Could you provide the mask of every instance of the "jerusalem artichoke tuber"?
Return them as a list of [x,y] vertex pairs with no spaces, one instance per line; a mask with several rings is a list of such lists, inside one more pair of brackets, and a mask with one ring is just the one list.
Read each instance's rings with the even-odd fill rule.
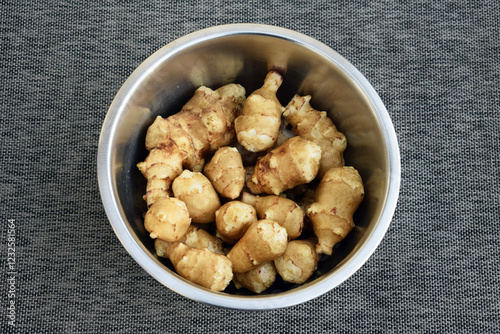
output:
[[184,170],[181,175],[176,178],[172,184],[172,189],[175,197],[183,201],[186,205],[190,216],[193,222],[198,223],[210,223],[215,221],[215,212],[220,208],[220,200],[215,190],[210,182],[202,173],[198,172],[194,173],[188,170]]
[[275,221],[286,228],[289,240],[298,238],[301,234],[304,222],[305,212],[298,204],[291,200],[280,196],[273,195],[261,197],[244,192],[241,197],[241,201],[251,205],[255,208],[259,219],[265,219]]
[[277,272],[273,261],[260,264],[249,271],[245,273],[239,274],[234,274],[233,278],[236,288],[244,287],[253,292],[259,294],[269,288],[275,281]]
[[173,242],[178,240],[185,234],[189,227],[191,222],[187,208],[184,202],[175,198],[166,197],[158,199],[147,211],[144,218],[144,225],[146,230],[150,233],[150,237],[153,239],[159,238],[166,241]]
[[228,84],[214,91],[209,88],[202,86],[195,91],[194,95],[184,106],[181,111],[165,119],[159,116],[148,129],[146,136],[146,148],[151,152],[144,162],[138,164],[138,167],[148,180],[147,192],[145,199],[150,206],[157,198],[167,196],[172,182],[182,171],[182,167],[195,171],[201,171],[205,163],[204,159],[208,153],[213,152],[218,148],[229,144],[234,137],[233,121],[240,112],[245,99],[245,91],[242,86],[235,84]]
[[205,176],[211,181],[214,187],[221,196],[231,199],[237,198],[240,194],[245,182],[245,171],[240,153],[236,148],[225,146],[226,147],[219,148],[209,163],[205,166],[204,171]]
[[282,192],[298,185],[310,182],[315,178],[318,171],[321,157],[321,148],[312,142],[299,137],[294,137],[289,139],[283,144],[259,159],[255,167],[253,174],[246,183],[251,192],[255,194],[264,193],[278,195]]
[[327,115],[324,111],[321,112],[312,108],[310,104],[311,96],[303,96],[295,95],[286,107],[283,115],[288,122],[293,126],[295,134],[305,139],[312,141],[320,146],[322,150],[322,156],[318,176],[321,177],[325,174],[327,170],[333,167],[339,167],[344,165],[343,153],[347,145],[345,135],[337,130],[331,119]]
[[256,210],[252,206],[239,201],[231,201],[221,206],[215,213],[216,217],[215,221],[218,235],[223,241],[229,244],[234,244],[242,237],[251,225],[257,221],[257,217]]
[[277,272],[284,280],[291,283],[300,284],[304,283],[310,278],[317,266],[319,260],[319,256],[315,250],[315,241],[308,239],[306,240],[293,240],[289,242],[285,251],[281,256],[274,260]]
[[176,146],[166,146],[161,149],[152,149],[145,160],[137,165],[144,177],[148,180],[147,184],[146,193],[143,197],[150,207],[159,197],[166,197],[170,195],[170,187],[172,182],[182,171],[182,162],[183,156],[181,152],[175,149]]
[[[191,225],[186,233],[177,241],[183,243],[188,246],[193,248],[202,249],[207,249],[215,253],[220,254],[224,254],[224,251],[222,241],[206,231],[195,226]],[[172,243],[157,238],[154,243],[156,254],[160,257],[166,257],[166,249]]]
[[167,247],[166,254],[171,261],[177,273],[181,276],[197,284],[215,291],[223,291],[229,284],[233,277],[232,267],[232,263],[226,256],[212,252],[207,249],[202,249],[192,248],[180,242],[175,242]]
[[308,207],[307,211],[313,226],[314,232],[318,239],[316,247],[316,252],[331,255],[333,246],[345,238],[348,233],[352,230],[354,226],[353,215],[364,197],[364,189],[362,180],[357,170],[352,167],[338,167],[330,169],[326,172],[318,186],[315,193],[315,202]]
[[281,116],[284,109],[275,95],[283,80],[282,76],[278,73],[274,71],[270,71],[266,76],[263,86],[249,95],[243,107],[241,114],[235,120],[234,124],[237,138],[239,143],[248,150],[252,152],[264,151],[274,146],[278,138],[279,130],[281,122]]
[[252,224],[243,236],[233,247],[227,255],[233,265],[233,273],[243,273],[247,272],[259,264],[273,260],[281,255],[285,251],[287,243],[287,236],[286,229],[282,227],[276,222],[268,220],[261,220]]

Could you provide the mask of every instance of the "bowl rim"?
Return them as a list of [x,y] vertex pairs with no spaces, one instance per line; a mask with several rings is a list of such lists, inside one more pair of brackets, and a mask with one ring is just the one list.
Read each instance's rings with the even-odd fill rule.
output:
[[[400,153],[396,133],[388,113],[381,99],[369,82],[353,65],[331,48],[315,39],[299,32],[271,25],[238,23],[215,26],[196,31],[181,37],[160,48],[139,65],[121,87],[111,104],[103,123],[98,144],[97,161],[98,181],[100,193],[104,208],[113,230],[125,249],[143,269],[166,287],[187,298],[203,303],[232,309],[249,310],[268,310],[292,306],[309,301],[326,293],[339,285],[355,273],[371,256],[382,240],[390,224],[395,211],[399,194],[401,175]],[[159,260],[151,258],[146,249],[132,233],[124,219],[125,215],[123,211],[117,204],[118,196],[114,190],[111,166],[112,142],[117,127],[119,116],[131,94],[151,72],[164,61],[178,52],[195,44],[212,39],[239,34],[250,35],[262,35],[285,39],[313,50],[336,64],[346,76],[355,81],[368,97],[375,115],[378,119],[385,142],[389,180],[385,205],[375,227],[361,245],[357,246],[334,270],[305,285],[277,294],[249,296],[235,295],[212,291],[194,284],[174,273],[170,274]]]

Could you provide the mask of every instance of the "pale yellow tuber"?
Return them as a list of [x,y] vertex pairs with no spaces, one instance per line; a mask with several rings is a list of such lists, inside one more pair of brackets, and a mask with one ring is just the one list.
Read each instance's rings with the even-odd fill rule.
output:
[[282,76],[278,73],[274,71],[270,71],[265,78],[263,86],[249,95],[244,105],[240,116],[235,119],[234,125],[238,142],[249,151],[254,152],[264,151],[273,147],[277,142],[281,120],[281,116],[284,109],[275,95],[283,80]]
[[229,284],[233,278],[232,263],[226,256],[212,252],[207,249],[202,249],[192,248],[180,242],[175,242],[167,247],[166,254],[172,263],[176,271],[179,275],[192,282],[215,291],[223,291]]
[[234,246],[227,255],[233,265],[233,273],[243,273],[247,272],[259,264],[273,260],[281,255],[285,251],[287,243],[287,236],[286,229],[281,226],[276,222],[268,220],[261,220],[252,224],[243,236]]
[[205,176],[211,181],[214,187],[220,195],[226,198],[233,199],[237,198],[240,194],[245,184],[245,171],[240,153],[236,148],[225,146],[226,147],[219,148],[209,163],[205,166],[204,171]]
[[237,289],[244,287],[253,292],[259,294],[267,289],[275,282],[277,273],[275,268],[274,261],[269,261],[271,262],[266,262],[255,267],[249,271],[245,273],[239,274],[234,274],[233,281]]
[[183,165],[192,170],[200,171],[204,164],[204,158],[207,153],[215,151],[217,148],[228,145],[234,137],[233,122],[240,112],[245,99],[244,97],[245,91],[241,85],[229,84],[214,91],[204,85],[196,90],[193,97],[184,105],[181,111],[165,119],[158,116],[148,130],[146,136],[146,147],[149,151],[154,148],[160,148],[174,142],[181,151],[185,152],[186,157]]
[[235,117],[239,115],[245,100],[245,91],[242,86],[235,84],[229,84],[214,91],[204,86],[197,89],[192,97],[184,106],[181,111],[164,119],[159,115],[148,129],[146,136],[146,148],[151,151],[145,161],[138,164],[138,168],[148,180],[145,199],[150,206],[157,198],[168,196],[172,181],[186,168],[195,171],[201,171],[204,165],[206,156],[220,147],[228,145],[234,137],[233,124]]
[[164,198],[159,198],[147,211],[144,218],[144,225],[146,230],[150,233],[150,237],[153,239],[159,238],[166,241],[173,242],[179,240],[187,231],[191,223],[191,219],[185,203],[179,199],[166,197]]
[[[195,226],[191,225],[186,233],[178,241],[190,247],[200,249],[207,249],[215,253],[220,254],[225,254],[224,251],[222,241],[214,236],[208,232]],[[156,254],[160,257],[166,257],[166,249],[172,243],[156,238],[154,244]]]
[[318,186],[315,193],[315,202],[308,207],[307,211],[313,226],[314,232],[318,239],[316,247],[316,252],[331,255],[333,246],[345,238],[346,236],[354,227],[353,215],[364,197],[364,189],[362,180],[357,170],[352,167],[337,167],[331,169],[326,172]]
[[182,161],[183,157],[182,153],[172,147],[164,147],[161,149],[152,149],[145,160],[137,165],[144,177],[148,180],[146,189],[146,193],[143,198],[144,198],[150,207],[158,198],[164,197],[168,197],[171,193],[170,187],[173,180],[182,173]]
[[286,229],[289,240],[296,239],[301,235],[304,223],[305,212],[298,204],[291,200],[280,196],[273,195],[261,197],[244,192],[242,193],[241,201],[255,207],[259,219],[265,219],[275,221]]
[[215,222],[216,222],[217,236],[221,238],[225,242],[229,244],[234,244],[242,237],[251,225],[257,221],[257,216],[255,208],[252,206],[239,201],[231,201],[223,205],[215,213],[216,217]]
[[312,275],[317,266],[319,259],[319,254],[316,253],[315,248],[315,240],[293,240],[289,242],[285,251],[281,256],[274,260],[277,272],[285,281],[297,284],[301,284],[307,281]]
[[215,212],[220,208],[220,200],[215,190],[210,182],[202,173],[198,172],[194,173],[188,170],[184,170],[181,175],[176,178],[172,184],[172,189],[175,197],[183,201],[186,205],[190,216],[193,222],[198,223],[210,223],[215,221]]
[[274,149],[258,160],[252,175],[246,184],[250,191],[255,194],[264,193],[278,195],[282,192],[304,183],[308,183],[314,179],[318,171],[321,158],[321,148],[316,144],[300,137],[294,137],[289,139],[282,145]]
[[295,95],[286,107],[283,115],[288,122],[293,126],[295,134],[303,138],[314,142],[320,146],[322,150],[322,156],[318,176],[321,177],[332,167],[339,167],[344,165],[343,153],[347,145],[345,135],[337,130],[331,119],[327,116],[326,112],[316,110],[310,106],[311,95],[303,96]]

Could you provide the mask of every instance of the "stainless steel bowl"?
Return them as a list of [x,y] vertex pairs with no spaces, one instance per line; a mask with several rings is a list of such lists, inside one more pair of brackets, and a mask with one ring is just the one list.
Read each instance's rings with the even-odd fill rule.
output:
[[[400,157],[396,135],[388,113],[374,89],[357,69],[329,47],[305,35],[278,27],[254,24],[234,24],[208,28],[182,37],[168,44],[153,54],[136,69],[120,89],[110,107],[101,131],[98,154],[98,178],[103,204],[114,231],[125,248],[146,271],[164,285],[182,295],[197,301],[228,308],[259,310],[285,307],[301,303],[322,295],[342,283],[364,264],[375,250],[386,232],[395,210],[400,184]],[[285,73],[283,85],[277,93],[281,103],[285,106],[295,93],[312,95],[312,105],[321,110],[326,110],[337,126],[347,137],[346,165],[355,166],[364,180],[366,196],[355,216],[356,227],[335,250],[334,255],[320,261],[317,272],[311,281],[301,286],[278,284],[262,295],[256,296],[232,289],[222,293],[214,292],[193,284],[177,275],[167,261],[160,260],[155,256],[153,244],[143,226],[143,215],[147,208],[142,198],[146,182],[135,165],[147,156],[144,144],[146,130],[157,115],[167,116],[178,111],[200,85],[216,88],[221,85],[232,82],[241,83],[249,93],[261,86],[265,74],[272,68],[277,68]]]

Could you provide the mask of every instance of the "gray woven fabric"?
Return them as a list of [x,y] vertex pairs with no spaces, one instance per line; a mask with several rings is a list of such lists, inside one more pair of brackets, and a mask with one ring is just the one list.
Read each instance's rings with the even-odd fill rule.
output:
[[[9,325],[8,236],[10,219],[14,220],[16,238],[15,325],[19,333],[112,333],[167,332],[171,333],[304,332],[324,333],[329,332],[447,332],[500,333],[500,211],[500,128],[499,1],[313,1],[185,1],[105,2],[90,1],[5,1],[0,4],[1,68],[0,111],[2,143],[0,162],[2,278],[0,288],[1,311],[0,332],[14,331]],[[290,308],[265,312],[244,312],[221,309],[193,302],[172,292],[150,277],[126,252],[111,229],[100,201],[96,173],[96,157],[100,128],[113,97],[131,72],[155,50],[184,34],[214,25],[243,22],[272,24],[305,33],[338,51],[363,73],[379,93],[392,118],[399,140],[402,159],[402,180],[400,198],[393,222],[377,251],[359,271],[339,287],[312,301]]]

